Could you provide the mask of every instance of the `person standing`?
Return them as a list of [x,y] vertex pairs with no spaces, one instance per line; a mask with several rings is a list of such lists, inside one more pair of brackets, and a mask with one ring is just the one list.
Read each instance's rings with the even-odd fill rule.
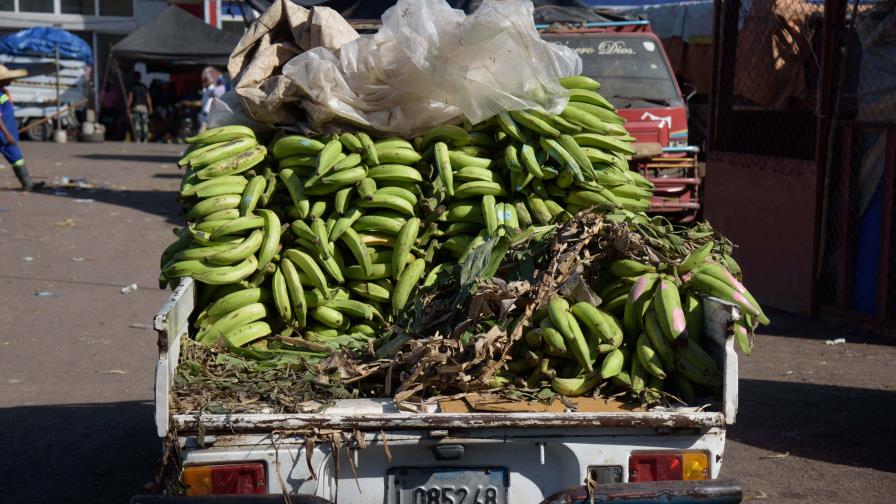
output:
[[100,95],[100,115],[99,122],[105,126],[107,140],[120,140],[126,137],[126,128],[122,125],[127,116],[124,110],[123,98],[120,92],[114,89],[112,82],[107,82]]
[[222,73],[212,66],[204,68],[202,74],[203,90],[199,114],[199,119],[200,125],[199,132],[205,131],[208,127],[208,115],[214,98],[220,98],[226,91],[225,81]]
[[127,101],[131,116],[134,140],[141,143],[147,141],[148,133],[148,122],[149,116],[153,111],[152,100],[147,88],[142,82],[142,76],[140,72],[135,71],[132,76],[132,83],[128,93]]
[[13,101],[5,87],[14,79],[27,76],[27,71],[23,69],[11,70],[0,64],[0,151],[7,162],[11,164],[13,171],[21,184],[23,190],[28,191],[33,189],[33,184],[31,180],[21,151],[19,147],[19,136],[17,123],[15,118]]

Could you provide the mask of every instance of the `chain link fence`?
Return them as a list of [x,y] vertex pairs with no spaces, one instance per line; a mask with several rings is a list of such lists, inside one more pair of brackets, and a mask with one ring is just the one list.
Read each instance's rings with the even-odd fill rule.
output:
[[838,28],[842,32],[844,64],[840,66],[837,87],[834,91],[833,124],[830,137],[824,139],[830,147],[826,161],[828,174],[824,200],[819,269],[818,300],[820,307],[889,326],[896,318],[896,259],[894,255],[894,171],[896,163],[896,13],[896,1],[880,2],[849,2],[844,21]]
[[735,43],[729,43],[726,50],[733,52],[733,76],[722,75],[722,96],[719,106],[714,148],[722,151],[801,159],[814,159],[816,144],[816,92],[820,70],[820,36],[823,18],[823,6],[803,0],[740,0],[728,3],[726,18],[728,31],[736,29]]
[[809,313],[814,303],[813,247],[815,228],[816,161],[819,142],[817,131],[825,13],[823,4],[805,0],[719,0],[715,19],[716,47],[709,150],[707,156],[705,197],[707,218],[740,246],[734,254],[752,280],[760,303],[791,312]]
[[[715,92],[710,149],[717,152],[728,181],[747,182],[765,212],[778,211],[776,226],[765,226],[766,231],[789,226],[794,236],[765,236],[753,233],[755,263],[779,260],[798,258],[800,264],[814,261],[814,270],[798,277],[803,285],[811,284],[812,307],[881,326],[892,326],[896,318],[896,217],[894,213],[894,176],[896,169],[896,0],[721,0],[717,19]],[[789,294],[780,280],[768,291],[782,300]],[[721,213],[742,225],[750,220],[727,208]],[[798,242],[819,240],[809,250]],[[782,197],[798,201],[798,205],[781,204]],[[707,194],[724,189],[707,184]],[[738,167],[751,175],[732,175]],[[765,273],[774,272],[775,266],[765,266]],[[810,210],[797,217],[803,207]]]

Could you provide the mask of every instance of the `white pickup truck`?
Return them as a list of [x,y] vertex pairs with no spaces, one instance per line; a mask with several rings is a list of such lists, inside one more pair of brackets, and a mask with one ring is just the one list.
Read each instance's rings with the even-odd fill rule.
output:
[[[159,437],[178,445],[167,453],[183,470],[180,479],[189,485],[188,496],[155,495],[133,497],[132,503],[244,502],[442,504],[570,503],[589,502],[589,486],[595,502],[687,502],[718,503],[741,502],[741,490],[735,481],[717,480],[723,457],[726,425],[734,423],[737,408],[738,360],[728,326],[739,314],[736,308],[710,299],[705,302],[706,333],[714,345],[710,350],[724,370],[722,403],[707,406],[641,411],[530,413],[450,412],[403,412],[389,399],[336,400],[324,412],[303,414],[213,414],[172,411],[170,397],[182,339],[186,338],[196,293],[193,281],[185,279],[155,317],[155,327],[159,334],[159,358],[156,370],[155,414]],[[342,442],[335,446],[321,440],[340,432]]]
[[26,128],[25,133],[30,140],[45,141],[51,139],[55,117],[60,114],[64,127],[77,127],[74,111],[85,106],[88,101],[89,85],[91,70],[90,66],[79,60],[60,59],[58,77],[60,107],[57,107],[57,73],[54,58],[35,56],[16,56],[0,54],[0,64],[29,70],[29,75],[13,81],[7,88],[15,103],[15,116],[20,128]]

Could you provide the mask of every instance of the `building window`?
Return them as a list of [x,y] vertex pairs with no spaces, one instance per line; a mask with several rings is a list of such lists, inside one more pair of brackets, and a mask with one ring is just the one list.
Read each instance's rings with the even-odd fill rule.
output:
[[224,0],[221,5],[222,15],[225,16],[230,16],[241,19],[245,15],[251,19],[254,17],[252,8],[246,5],[242,1]]
[[95,14],[95,0],[60,0],[61,10],[61,14],[70,14],[91,15]]
[[54,13],[54,0],[19,0],[19,12],[46,13]]
[[99,0],[99,15],[104,16],[110,16],[133,17],[133,5],[132,0]]
[[[42,13],[72,15],[129,17],[133,17],[134,7],[133,0],[58,0],[58,12],[56,6],[57,0],[18,0],[18,8],[16,8],[16,0],[0,0],[0,12]],[[99,14],[96,10],[97,1],[99,6]]]

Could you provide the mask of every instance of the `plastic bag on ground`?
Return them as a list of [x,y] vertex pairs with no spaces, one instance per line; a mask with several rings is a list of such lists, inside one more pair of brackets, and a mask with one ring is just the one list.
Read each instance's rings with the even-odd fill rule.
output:
[[307,98],[302,103],[315,125],[321,125],[338,118],[376,130],[407,136],[415,135],[439,124],[459,121],[464,117],[475,123],[493,116],[500,111],[539,107],[557,114],[565,107],[567,92],[557,82],[560,77],[581,73],[581,60],[572,49],[543,41],[534,26],[532,2],[525,0],[486,0],[471,16],[453,9],[443,0],[401,0],[383,14],[383,27],[374,35],[349,41],[336,51],[323,47],[316,47],[294,57],[283,66],[283,76],[293,81]]

